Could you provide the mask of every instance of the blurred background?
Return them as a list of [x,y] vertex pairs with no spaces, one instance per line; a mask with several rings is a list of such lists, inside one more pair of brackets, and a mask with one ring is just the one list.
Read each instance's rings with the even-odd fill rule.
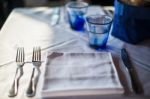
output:
[[0,0],[0,30],[8,16],[13,9],[19,7],[32,7],[45,6],[52,7],[56,6],[60,6],[65,5],[66,2],[73,1],[83,1],[87,2],[92,5],[96,5],[109,6],[113,6],[113,4],[114,0]]

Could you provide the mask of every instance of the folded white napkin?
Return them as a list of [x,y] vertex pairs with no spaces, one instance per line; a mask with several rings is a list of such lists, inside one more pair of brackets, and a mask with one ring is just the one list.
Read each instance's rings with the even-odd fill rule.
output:
[[47,59],[45,75],[45,80],[43,85],[42,96],[45,97],[50,97],[69,96],[82,96],[86,95],[115,94],[122,94],[123,92],[123,88],[120,83],[115,67],[113,63],[111,55],[109,52],[97,53],[61,53],[53,52],[49,54],[48,53]]

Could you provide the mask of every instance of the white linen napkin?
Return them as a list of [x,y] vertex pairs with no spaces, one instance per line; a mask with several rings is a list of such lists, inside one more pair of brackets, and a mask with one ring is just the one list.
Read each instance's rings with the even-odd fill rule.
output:
[[111,55],[109,52],[97,53],[64,53],[52,52],[48,54],[47,59],[45,75],[45,77],[42,92],[42,97],[52,97],[71,96],[78,96],[95,95],[118,94],[122,94],[123,92],[123,88],[120,83],[115,67],[113,63]]

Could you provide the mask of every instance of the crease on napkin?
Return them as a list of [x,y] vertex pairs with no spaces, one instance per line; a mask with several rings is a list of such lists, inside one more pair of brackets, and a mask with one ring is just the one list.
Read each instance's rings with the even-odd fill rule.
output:
[[[54,96],[69,95],[69,94],[74,95],[86,95],[88,92],[88,90],[93,90],[98,90],[98,93],[97,92],[93,94],[102,94],[101,92],[103,92],[103,94],[117,94],[123,93],[123,88],[120,83],[117,73],[112,60],[111,53],[107,52],[99,53],[67,53],[51,52],[47,57],[44,86],[43,85],[42,95],[48,97]],[[90,95],[91,94],[93,93],[90,91]],[[73,92],[77,91],[76,92],[76,93]],[[65,92],[67,93],[62,93]]]

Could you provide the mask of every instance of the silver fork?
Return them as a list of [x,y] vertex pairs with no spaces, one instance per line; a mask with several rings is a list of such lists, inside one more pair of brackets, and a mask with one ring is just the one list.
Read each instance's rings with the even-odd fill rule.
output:
[[10,90],[9,91],[9,95],[7,96],[12,97],[13,97],[17,95],[18,93],[19,81],[21,77],[23,74],[23,66],[25,62],[24,63],[25,58],[24,49],[23,47],[19,47],[18,49],[17,47],[16,61],[17,67],[14,80]]
[[[26,94],[28,97],[32,97],[35,96],[36,92],[36,89],[39,78],[41,72],[39,67],[41,66],[41,48],[39,47],[34,47],[33,50],[32,62],[34,66],[32,72],[32,74],[30,80],[29,85],[27,89]],[[37,75],[35,75],[35,70],[37,70]]]

